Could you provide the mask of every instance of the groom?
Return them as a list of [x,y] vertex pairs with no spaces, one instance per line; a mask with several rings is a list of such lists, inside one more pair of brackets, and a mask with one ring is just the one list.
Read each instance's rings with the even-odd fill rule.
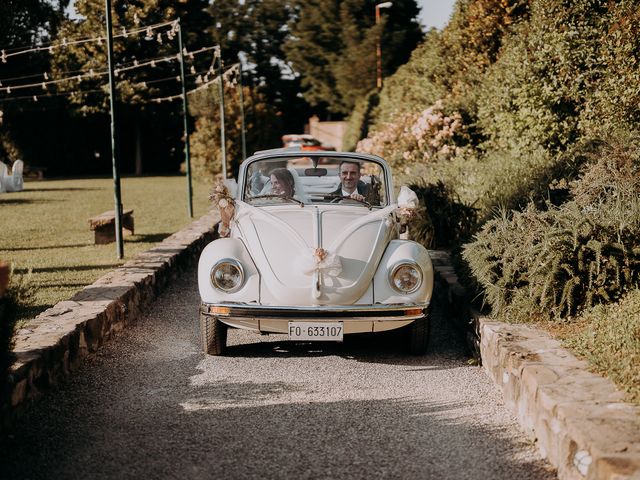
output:
[[355,199],[363,202],[368,191],[369,185],[361,181],[360,180],[360,163],[353,161],[341,161],[339,168],[339,175],[341,180],[341,184],[332,194]]

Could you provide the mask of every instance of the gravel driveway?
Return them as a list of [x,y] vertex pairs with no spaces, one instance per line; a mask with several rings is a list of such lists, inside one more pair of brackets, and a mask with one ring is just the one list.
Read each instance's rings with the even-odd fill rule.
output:
[[0,444],[0,478],[23,479],[219,478],[464,479],[555,479],[555,473],[538,455],[504,407],[499,392],[479,366],[470,365],[463,346],[447,323],[441,308],[435,305],[430,351],[425,357],[411,357],[398,352],[395,335],[361,337],[338,344],[289,343],[283,335],[262,336],[237,330],[230,331],[228,357],[208,357],[199,351],[197,313],[199,301],[194,271],[178,280],[158,301],[150,313],[84,363],[71,380],[36,404],[17,427],[14,434]]

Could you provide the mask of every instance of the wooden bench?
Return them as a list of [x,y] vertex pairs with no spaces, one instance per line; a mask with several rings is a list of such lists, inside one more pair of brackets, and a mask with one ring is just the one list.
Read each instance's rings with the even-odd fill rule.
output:
[[[95,231],[95,244],[105,244],[114,242],[116,237],[115,232],[115,211],[108,211],[102,213],[99,215],[89,218],[90,229]],[[133,209],[123,210],[122,219],[121,217],[123,236],[134,235],[134,226]]]

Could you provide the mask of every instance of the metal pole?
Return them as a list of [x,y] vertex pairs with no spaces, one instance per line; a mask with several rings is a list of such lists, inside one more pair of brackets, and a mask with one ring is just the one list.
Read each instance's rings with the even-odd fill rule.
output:
[[227,171],[226,148],[225,125],[225,120],[224,115],[225,111],[224,102],[223,70],[222,54],[220,48],[218,57],[219,73],[219,85],[220,107],[220,128],[221,142],[222,164],[222,173],[223,179],[227,179]]
[[182,31],[180,20],[178,18],[178,36],[180,55],[180,68],[182,92],[183,106],[184,135],[185,139],[184,149],[186,166],[186,172],[188,191],[188,213],[190,218],[193,218],[192,191],[192,182],[190,160],[190,143],[188,125],[188,103],[186,91],[183,42]]
[[245,123],[244,100],[243,88],[242,77],[243,70],[242,69],[242,61],[243,60],[239,59],[239,82],[240,102],[241,124],[241,133],[242,155],[242,162],[247,158],[246,143]]
[[109,79],[110,99],[111,135],[112,166],[114,183],[115,221],[115,231],[118,259],[124,258],[124,252],[121,216],[122,218],[122,209],[120,180],[117,157],[118,149],[116,126],[116,118],[114,93],[115,89],[114,80],[113,53],[112,21],[111,12],[111,0],[105,0],[107,46]]
[[[378,40],[376,46],[377,71],[376,83],[378,89],[382,89],[382,69],[381,46],[381,32],[378,32]],[[375,24],[379,26],[380,20],[380,10],[379,5],[376,5],[375,10]]]

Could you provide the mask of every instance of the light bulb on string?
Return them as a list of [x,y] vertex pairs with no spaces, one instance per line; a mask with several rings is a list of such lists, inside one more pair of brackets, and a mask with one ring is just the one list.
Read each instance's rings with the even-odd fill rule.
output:
[[145,37],[144,38],[145,40],[150,41],[153,39],[153,33],[151,27],[148,27],[146,31]]
[[156,66],[155,60],[154,62],[153,59],[150,63],[150,66],[153,68],[157,67]]
[[38,97],[35,95],[33,95],[33,100],[34,102],[38,102]]
[[194,66],[192,65],[190,68],[190,72],[191,74],[195,74],[196,72],[196,70]]
[[195,83],[199,85],[203,83],[203,79],[201,75],[197,75]]
[[47,86],[45,82],[42,82],[41,86],[43,90],[47,91],[45,90],[47,90]]
[[138,12],[134,13],[134,23],[137,27],[140,23],[140,19],[137,13]]
[[1,52],[0,58],[2,62],[3,63],[7,63],[7,58],[4,48]]
[[161,33],[158,33],[156,39],[158,43],[158,44],[162,44],[163,43]]
[[48,80],[49,78],[47,72],[44,72],[43,76],[45,80]]

